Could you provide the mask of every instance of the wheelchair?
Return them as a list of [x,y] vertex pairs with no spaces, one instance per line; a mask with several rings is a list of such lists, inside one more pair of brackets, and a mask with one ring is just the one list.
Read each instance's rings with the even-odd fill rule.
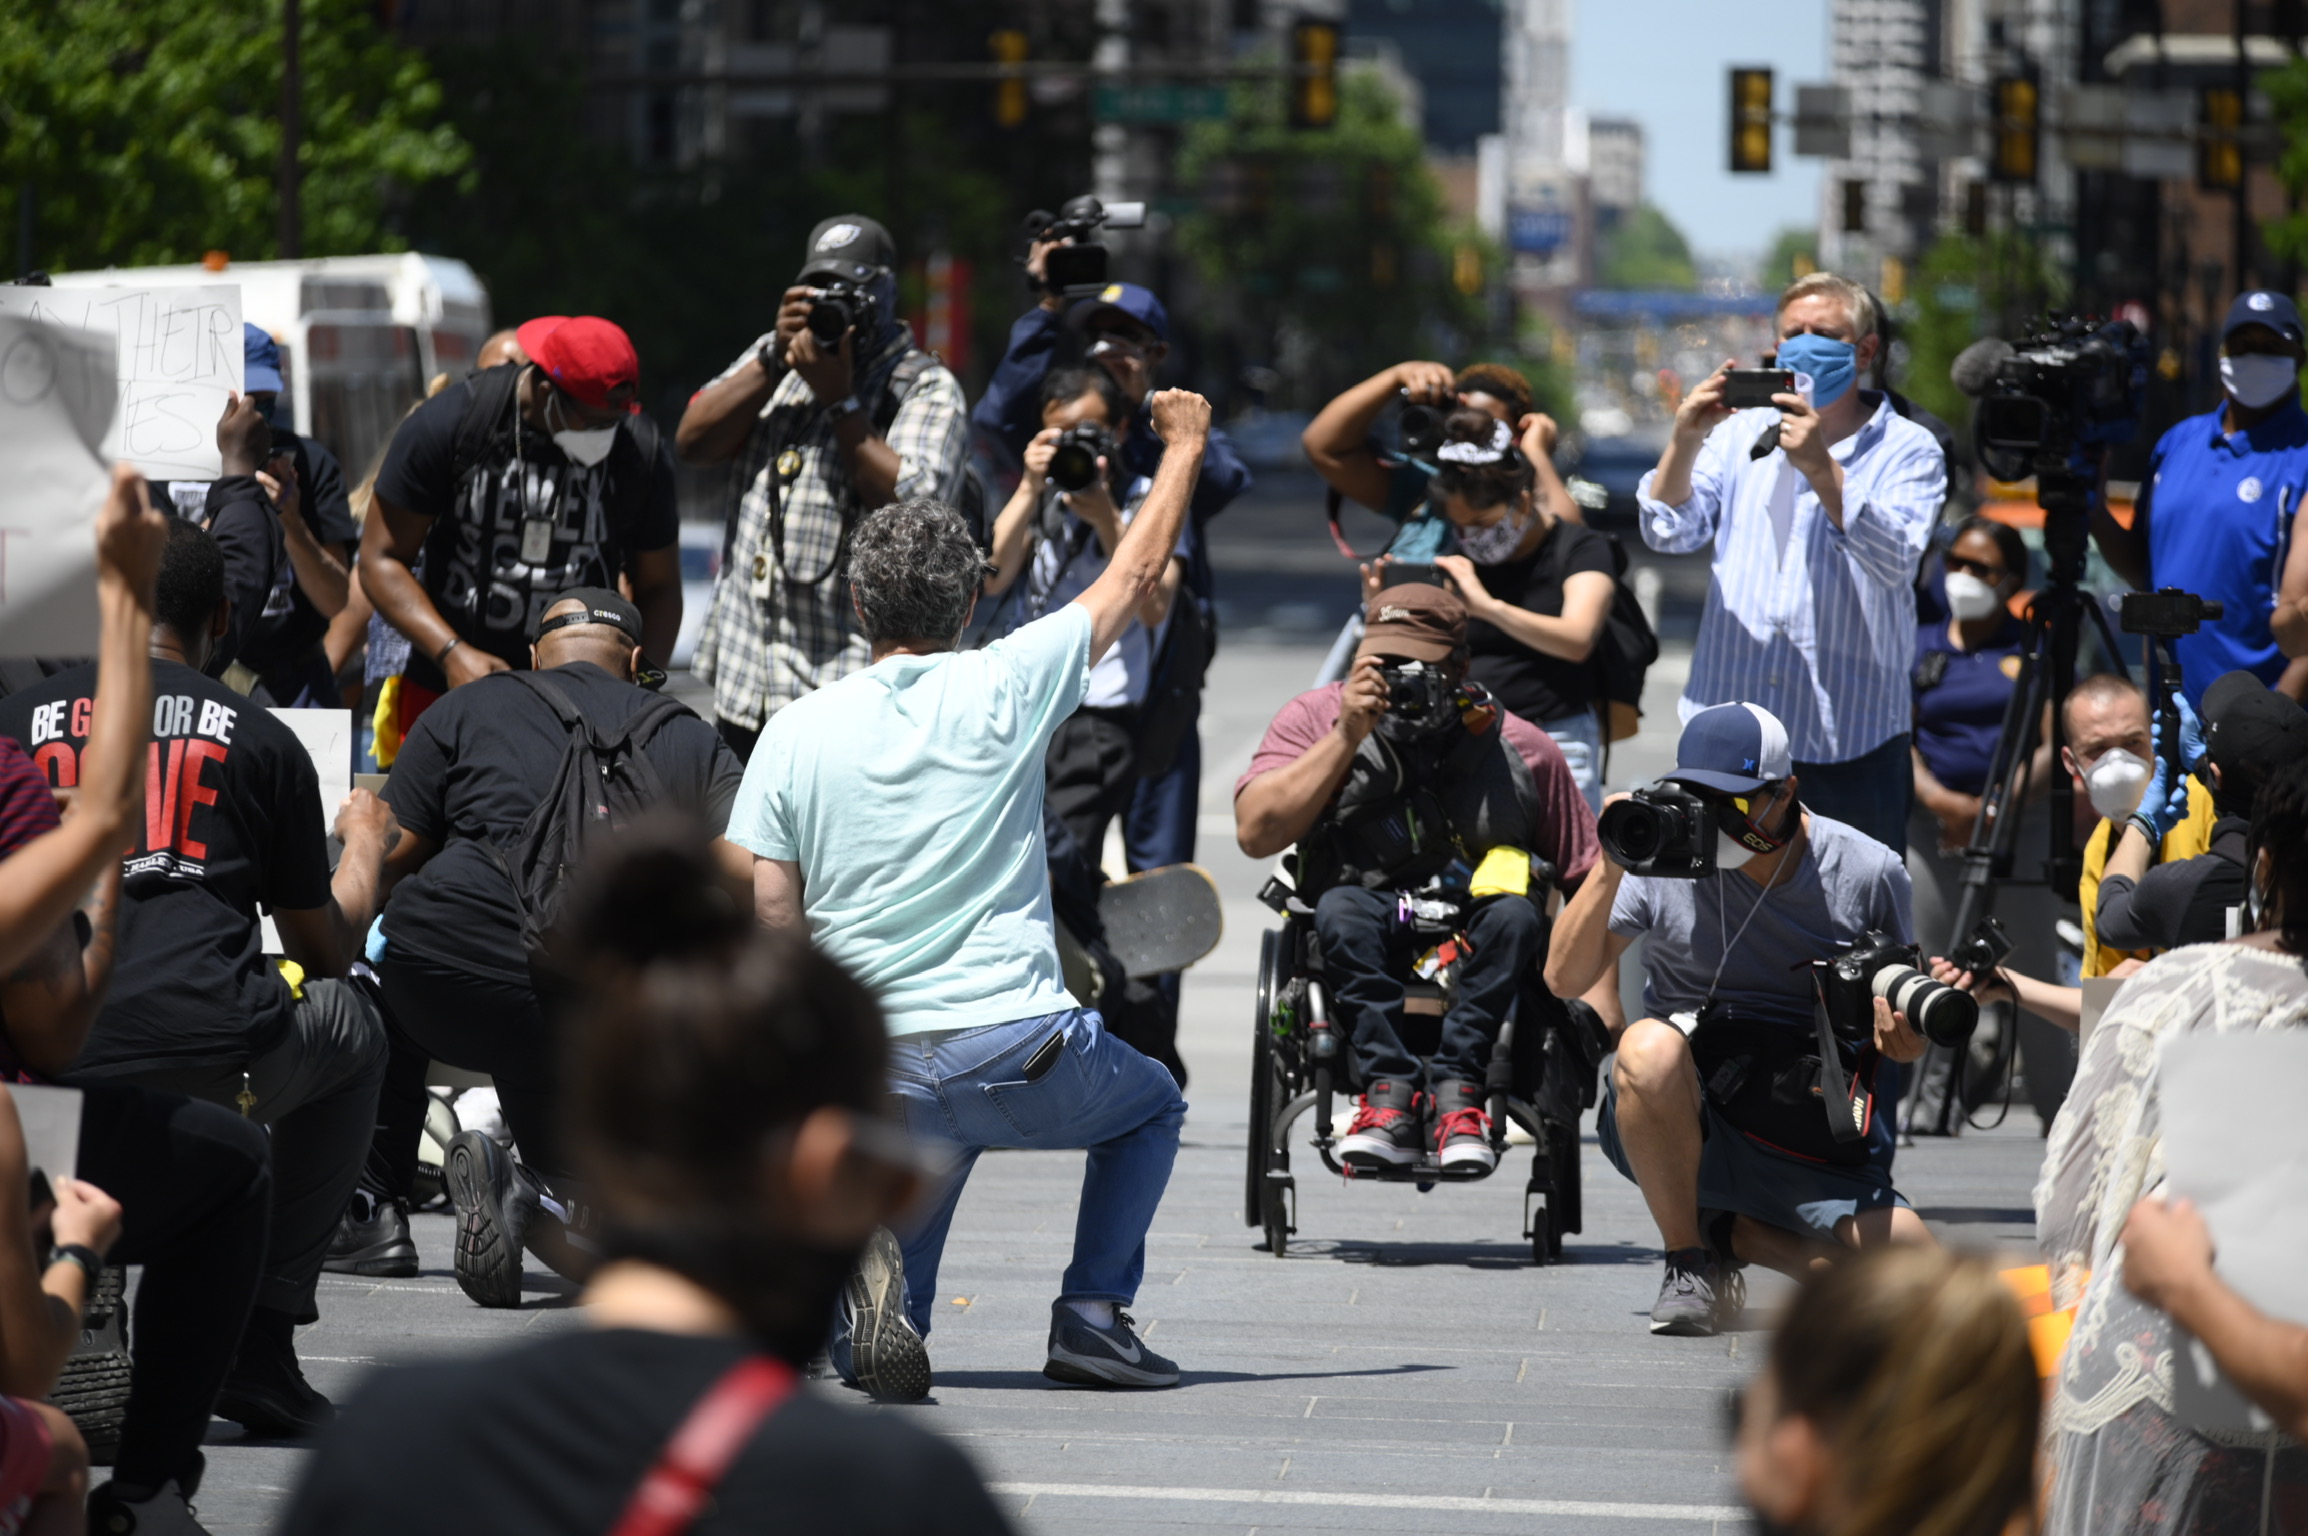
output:
[[[1538,1266],[1560,1259],[1564,1235],[1582,1231],[1579,1117],[1596,1102],[1599,1066],[1609,1047],[1602,1021],[1586,1003],[1553,998],[1534,971],[1519,986],[1491,1056],[1484,1085],[1495,1163],[1490,1167],[1444,1169],[1431,1146],[1411,1165],[1373,1169],[1344,1164],[1337,1155],[1334,1111],[1342,1095],[1350,1107],[1361,1092],[1346,1031],[1334,1020],[1312,908],[1278,877],[1260,895],[1284,922],[1263,935],[1255,999],[1245,1196],[1245,1225],[1262,1231],[1266,1249],[1281,1258],[1295,1227],[1296,1189],[1289,1138],[1296,1121],[1313,1113],[1312,1147],[1326,1169],[1349,1181],[1412,1182],[1423,1191],[1443,1182],[1474,1182],[1506,1166],[1509,1125],[1519,1125],[1532,1137],[1534,1153],[1524,1197],[1523,1235]],[[1453,961],[1429,979],[1409,978],[1399,1028],[1405,1048],[1424,1059],[1435,1051],[1458,965]],[[1461,920],[1454,906],[1448,912],[1413,916],[1414,950],[1447,939]],[[1531,894],[1544,913],[1546,891],[1535,881]]]

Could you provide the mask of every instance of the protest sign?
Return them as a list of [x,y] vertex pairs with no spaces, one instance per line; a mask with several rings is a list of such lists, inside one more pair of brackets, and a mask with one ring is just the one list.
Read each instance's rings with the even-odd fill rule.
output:
[[101,450],[107,459],[124,460],[153,479],[215,480],[223,473],[215,432],[231,394],[241,391],[245,372],[240,290],[236,284],[172,288],[82,288],[0,287],[0,315],[22,315],[113,339],[119,405]]
[[55,325],[0,314],[0,489],[0,656],[90,654],[97,648],[94,521],[106,495],[108,475],[99,453],[116,401],[113,347],[107,341]]
[[[270,712],[295,734],[311,759],[319,781],[322,834],[326,837],[332,832],[340,805],[353,786],[354,735],[351,711],[341,708],[313,708],[295,709],[274,707]],[[260,917],[265,954],[284,954],[272,914],[268,910]]]

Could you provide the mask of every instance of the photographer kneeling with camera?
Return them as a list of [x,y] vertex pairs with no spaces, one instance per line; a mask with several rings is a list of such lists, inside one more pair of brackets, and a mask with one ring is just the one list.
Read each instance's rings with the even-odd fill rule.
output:
[[1907,873],[1899,857],[1873,838],[1799,804],[1785,727],[1759,705],[1725,704],[1699,711],[1684,728],[1671,775],[1607,805],[1600,830],[1604,857],[1558,919],[1545,979],[1556,996],[1580,996],[1645,933],[1645,1015],[1620,1033],[1597,1123],[1603,1153],[1641,1188],[1666,1250],[1666,1275],[1652,1313],[1652,1332],[1707,1337],[1741,1305],[1743,1262],[1800,1275],[1829,1246],[1930,1240],[1928,1230],[1891,1183],[1892,1115],[1874,1096],[1880,1064],[1918,1060],[1926,1047],[1911,1018],[1939,1037],[1968,1032],[1977,1004],[1913,970]]
[[[1596,859],[1592,818],[1560,751],[1541,730],[1498,706],[1480,686],[1466,681],[1468,616],[1459,598],[1429,583],[1412,583],[1381,591],[1369,601],[1366,634],[1348,679],[1301,694],[1278,713],[1235,791],[1238,844],[1252,858],[1268,858],[1298,844],[1297,895],[1312,906],[1324,965],[1350,1038],[1362,1101],[1338,1153],[1350,1166],[1407,1166],[1432,1144],[1443,1167],[1495,1165],[1482,1089],[1489,1058],[1519,984],[1545,946],[1544,887],[1533,876],[1534,856],[1551,864],[1563,889],[1578,890]],[[1423,1094],[1420,1062],[1401,1042],[1407,974],[1433,975],[1456,948],[1459,969]],[[1418,919],[1462,925],[1422,958],[1417,952]]]

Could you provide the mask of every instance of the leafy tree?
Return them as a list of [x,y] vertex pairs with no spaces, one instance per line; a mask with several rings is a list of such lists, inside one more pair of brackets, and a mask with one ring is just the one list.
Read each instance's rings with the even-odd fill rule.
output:
[[2276,167],[2277,175],[2290,196],[2291,213],[2262,223],[2262,235],[2271,253],[2294,263],[2308,261],[2308,213],[2301,210],[2301,195],[2308,190],[2308,59],[2296,58],[2282,68],[2261,75],[2257,83],[2270,102],[2281,143]]
[[1500,335],[1483,298],[1504,267],[1497,248],[1472,227],[1448,220],[1417,129],[1402,121],[1394,98],[1370,71],[1350,70],[1342,74],[1339,117],[1329,130],[1299,130],[1288,125],[1280,83],[1262,80],[1233,86],[1228,120],[1195,125],[1185,136],[1177,179],[1197,204],[1179,220],[1177,239],[1211,301],[1204,327],[1231,333],[1245,363],[1272,366],[1284,375],[1272,403],[1313,407],[1348,383],[1404,358],[1514,354],[1511,337]]
[[[272,0],[19,0],[0,9],[0,190],[32,198],[32,263],[54,269],[188,261],[216,247],[246,259],[276,255],[281,49],[279,6]],[[455,177],[467,166],[467,146],[440,120],[442,95],[423,59],[380,28],[370,0],[305,0],[301,35],[304,84],[301,211],[306,255],[338,254],[401,248],[391,220],[394,200],[406,188]]]
[[1597,255],[1596,285],[1605,289],[1691,291],[1697,288],[1696,268],[1686,238],[1659,208],[1646,202],[1629,216],[1604,239]]

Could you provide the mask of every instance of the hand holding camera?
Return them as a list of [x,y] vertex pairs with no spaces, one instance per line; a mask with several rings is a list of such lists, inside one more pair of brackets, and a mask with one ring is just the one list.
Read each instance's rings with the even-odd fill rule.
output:
[[1358,659],[1346,680],[1341,698],[1341,710],[1337,729],[1349,748],[1357,748],[1369,736],[1389,707],[1391,700],[1390,686],[1378,657],[1366,655]]
[[806,324],[792,341],[788,353],[789,364],[810,388],[815,399],[822,404],[847,398],[853,391],[855,374],[854,359],[855,333],[845,329],[833,343],[820,337],[814,325]]
[[774,341],[757,354],[765,372],[774,379],[790,365],[792,346],[797,336],[807,327],[812,305],[812,289],[806,285],[796,285],[784,290],[774,324]]

